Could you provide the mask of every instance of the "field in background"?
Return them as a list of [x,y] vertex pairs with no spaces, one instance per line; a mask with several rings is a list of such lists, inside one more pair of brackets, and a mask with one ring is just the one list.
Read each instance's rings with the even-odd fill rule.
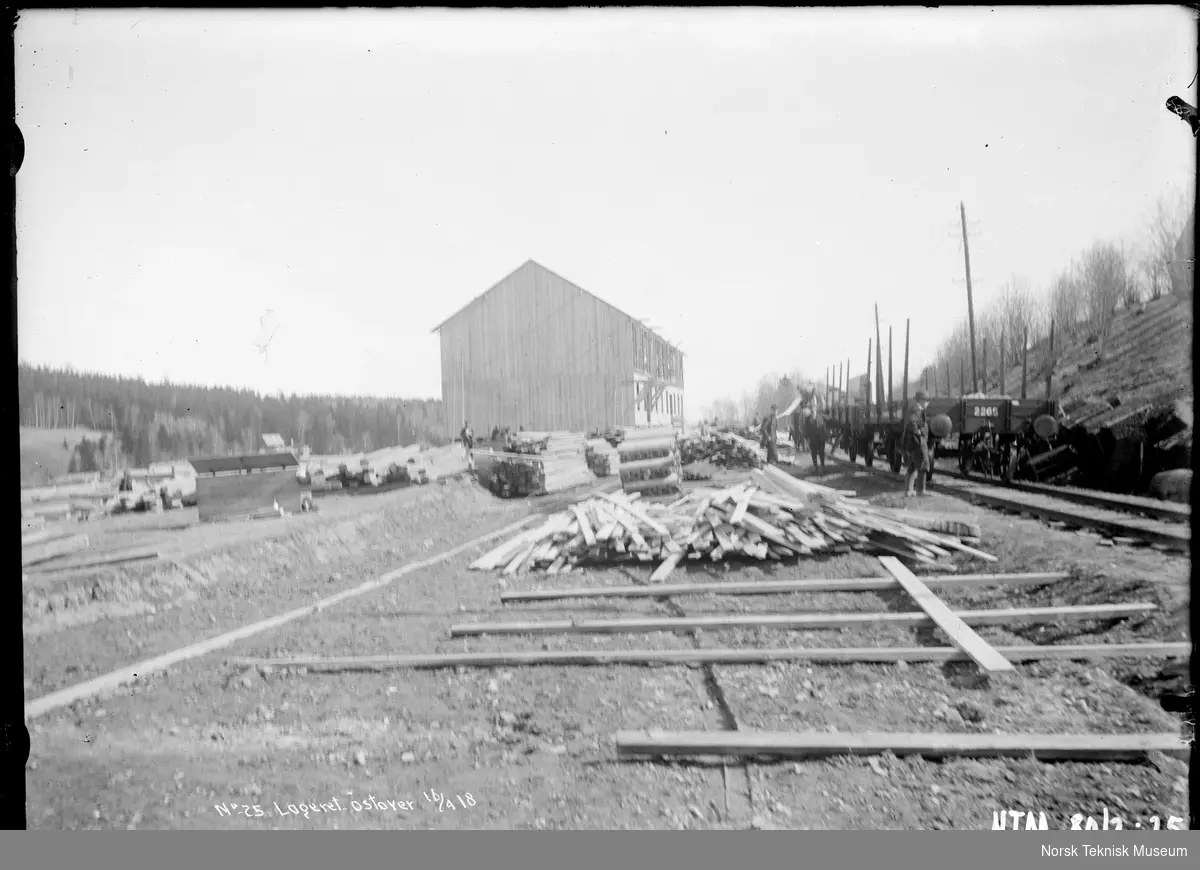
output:
[[[97,442],[105,433],[85,428],[57,428],[51,429],[20,427],[20,472],[22,485],[44,485],[54,478],[67,474],[73,449],[83,438]],[[62,447],[65,439],[70,449]]]

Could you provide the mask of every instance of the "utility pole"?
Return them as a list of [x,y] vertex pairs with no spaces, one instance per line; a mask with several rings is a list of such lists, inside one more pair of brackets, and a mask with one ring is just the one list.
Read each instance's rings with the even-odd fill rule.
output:
[[982,382],[982,391],[986,394],[987,388],[987,341],[986,338],[981,342]]
[[910,321],[906,319],[905,350],[904,362],[902,396],[902,401],[906,410],[908,401],[909,359],[909,333]]
[[960,201],[960,212],[962,224],[962,232],[966,274],[966,282],[968,302],[969,325],[973,383],[973,391],[978,392],[978,380],[976,366],[975,343],[975,327],[968,242],[965,213],[965,205]]
[[842,364],[839,360],[838,369],[838,389],[837,387],[838,402],[839,406],[844,402],[845,392],[843,384],[843,369]]

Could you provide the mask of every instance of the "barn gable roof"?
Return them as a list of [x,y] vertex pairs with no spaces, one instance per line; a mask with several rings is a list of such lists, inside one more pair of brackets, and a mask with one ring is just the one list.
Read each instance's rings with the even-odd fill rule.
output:
[[581,293],[586,295],[617,312],[635,323],[641,323],[646,330],[683,355],[682,350],[637,319],[620,310],[610,303],[531,259],[530,259],[501,279],[488,289],[467,303],[432,329],[431,333],[438,333],[446,324],[477,304],[497,288],[515,275],[526,269],[534,269],[539,270],[558,279]]
[[199,458],[189,460],[198,475],[235,471],[298,468],[299,462],[291,452],[221,457]]

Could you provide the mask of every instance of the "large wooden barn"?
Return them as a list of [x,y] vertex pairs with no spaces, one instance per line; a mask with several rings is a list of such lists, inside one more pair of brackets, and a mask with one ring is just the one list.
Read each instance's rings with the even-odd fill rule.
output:
[[451,437],[467,419],[480,435],[498,425],[537,431],[561,430],[583,432],[610,427],[662,425],[683,420],[683,353],[637,320],[544,267],[530,260],[432,330],[440,335],[442,394]]

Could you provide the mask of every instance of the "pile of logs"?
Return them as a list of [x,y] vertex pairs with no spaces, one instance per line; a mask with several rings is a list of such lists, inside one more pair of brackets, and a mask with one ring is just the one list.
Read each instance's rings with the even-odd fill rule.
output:
[[475,476],[495,494],[506,498],[554,493],[593,481],[595,476],[586,458],[584,439],[581,434],[552,432],[530,443],[537,444],[537,453],[514,453],[482,450],[474,453]]
[[623,491],[627,494],[636,493],[647,496],[679,494],[683,477],[675,432],[672,427],[656,427],[652,428],[627,430],[618,448],[619,470]]
[[849,493],[797,480],[774,467],[752,472],[752,482],[720,490],[696,490],[669,504],[639,503],[638,494],[620,493],[593,497],[551,517],[541,527],[522,533],[474,562],[472,570],[502,570],[505,575],[541,568],[552,574],[569,572],[575,566],[662,560],[649,579],[661,582],[684,560],[721,560],[733,556],[762,560],[780,560],[855,549],[886,554],[935,565],[958,551],[993,563],[997,558],[966,545],[963,538],[977,543],[979,528],[960,522],[930,520],[875,507]]
[[706,437],[694,436],[683,441],[680,446],[681,460],[684,464],[700,461],[708,461],[717,466],[756,468],[764,464],[757,450],[747,446],[747,441],[731,433],[725,432],[716,432]]

